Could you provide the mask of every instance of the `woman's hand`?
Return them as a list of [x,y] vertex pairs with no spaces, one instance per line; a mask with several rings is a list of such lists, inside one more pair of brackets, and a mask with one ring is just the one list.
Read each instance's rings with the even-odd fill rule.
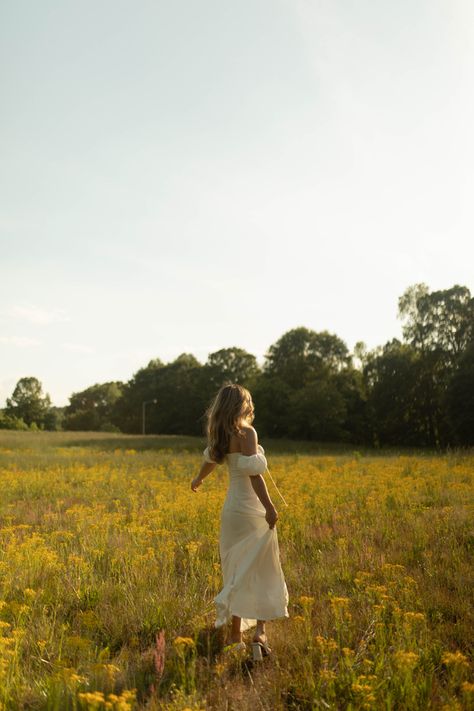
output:
[[202,483],[202,479],[201,479],[198,474],[192,481],[191,484],[191,488],[195,493],[197,489]]
[[266,509],[266,512],[265,519],[269,525],[270,529],[274,528],[275,525],[278,519],[278,513],[275,508],[276,507],[272,506]]
[[200,485],[201,485],[203,480],[207,476],[214,470],[218,463],[212,462],[206,462],[208,461],[202,463],[201,468],[198,474],[191,483],[191,489],[195,492]]

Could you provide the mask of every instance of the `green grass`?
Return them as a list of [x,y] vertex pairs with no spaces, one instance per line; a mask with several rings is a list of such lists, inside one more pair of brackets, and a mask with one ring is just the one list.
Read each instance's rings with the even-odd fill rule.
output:
[[271,473],[290,504],[284,509],[268,480],[268,488],[280,512],[278,531],[282,563],[290,595],[289,618],[268,623],[268,635],[275,654],[260,665],[222,656],[223,632],[213,630],[213,597],[221,587],[218,546],[219,513],[228,483],[225,466],[217,468],[195,495],[189,483],[199,469],[205,438],[92,433],[0,431],[0,709],[70,710],[92,708],[167,710],[201,709],[282,711],[288,709],[462,709],[473,708],[474,548],[473,451],[457,451],[441,454],[399,449],[370,451],[359,447],[262,439]]

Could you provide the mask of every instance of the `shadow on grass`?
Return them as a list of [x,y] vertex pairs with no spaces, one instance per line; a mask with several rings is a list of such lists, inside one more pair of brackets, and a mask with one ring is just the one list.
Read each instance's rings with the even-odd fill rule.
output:
[[162,435],[139,435],[118,433],[79,431],[22,431],[0,430],[0,447],[11,448],[16,450],[27,449],[37,449],[46,450],[50,448],[67,447],[89,448],[93,450],[108,451],[133,449],[137,451],[158,450],[170,450],[178,452],[182,450],[194,450],[202,452],[205,446],[205,437],[166,434]]
[[180,435],[148,435],[144,436],[138,435],[107,435],[99,433],[80,433],[83,437],[71,438],[62,442],[60,446],[69,447],[89,447],[92,449],[99,449],[102,451],[113,451],[117,449],[133,449],[137,451],[149,451],[170,450],[178,452],[182,450],[202,450],[205,446],[205,442],[204,438],[192,437]]
[[[201,454],[206,444],[206,437],[176,434],[156,434],[142,435],[104,432],[42,431],[22,431],[0,430],[0,447],[16,449],[38,449],[45,450],[58,447],[87,448],[93,450],[109,451],[133,449],[139,452],[169,450],[177,453],[186,452]],[[377,448],[357,443],[343,442],[326,442],[302,440],[295,440],[287,438],[273,438],[262,435],[258,439],[264,447],[267,455],[300,455],[357,457],[416,456],[441,456],[445,451],[404,446],[389,446]],[[473,450],[460,449],[458,453],[462,456],[470,454]],[[451,454],[456,452],[451,450]]]
[[212,660],[223,650],[225,639],[225,631],[223,627],[216,628],[211,625],[199,629],[196,640],[196,650],[198,655],[205,657],[210,660]]
[[[112,451],[118,449],[134,449],[138,451],[170,449],[177,452],[185,450],[195,450],[201,452],[207,444],[204,437],[200,438],[195,436],[177,435],[109,435],[98,433],[81,433],[82,437],[77,437],[62,441],[61,446],[73,446],[95,448],[104,451]],[[338,443],[327,443],[282,439],[272,439],[264,437],[259,440],[265,450],[274,454],[352,454],[358,446],[352,444]]]

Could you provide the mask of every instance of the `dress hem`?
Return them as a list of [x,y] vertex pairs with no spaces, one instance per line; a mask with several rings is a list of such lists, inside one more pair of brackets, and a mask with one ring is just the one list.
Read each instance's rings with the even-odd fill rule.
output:
[[258,619],[264,620],[266,622],[270,622],[279,619],[284,619],[289,618],[289,614],[287,610],[282,614],[274,615],[266,617],[261,616],[257,616],[254,614],[240,614],[232,610],[226,618],[217,618],[213,627],[218,628],[229,623],[234,615],[241,618],[241,620],[246,620],[251,621],[251,624],[248,624],[247,627],[255,626]]

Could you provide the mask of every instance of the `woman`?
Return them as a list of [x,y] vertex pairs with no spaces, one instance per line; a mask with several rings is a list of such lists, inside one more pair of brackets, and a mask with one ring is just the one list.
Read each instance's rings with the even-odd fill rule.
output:
[[208,445],[203,452],[204,458],[199,474],[192,480],[191,487],[194,492],[219,463],[228,462],[229,486],[221,514],[220,554],[223,577],[223,589],[214,599],[217,611],[215,627],[220,627],[232,619],[231,649],[246,649],[241,633],[251,627],[256,626],[252,647],[255,660],[271,652],[265,631],[265,620],[287,617],[288,592],[281,566],[276,528],[278,514],[272,502],[262,475],[268,467],[263,447],[258,444],[257,432],[251,425],[254,418],[254,408],[250,392],[239,384],[226,383],[222,386],[206,411],[206,430]]

